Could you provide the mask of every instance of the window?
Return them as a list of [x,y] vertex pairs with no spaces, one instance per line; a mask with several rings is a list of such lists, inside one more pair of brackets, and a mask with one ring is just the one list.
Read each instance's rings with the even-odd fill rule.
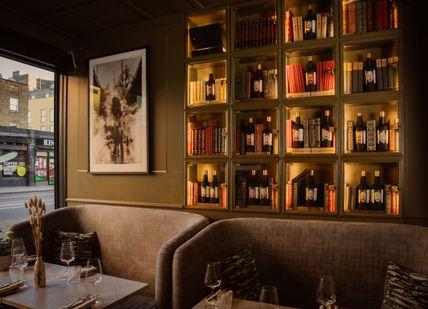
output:
[[18,98],[10,97],[10,111],[15,112],[19,112],[19,102]]
[[46,111],[45,109],[41,109],[41,117],[40,119],[41,123],[45,123],[46,121]]
[[55,118],[54,114],[54,110],[52,107],[50,110],[50,122],[54,122],[54,118]]
[[[21,206],[33,195],[27,193],[34,190],[30,187],[43,186],[43,193],[39,195],[45,201],[47,213],[55,209],[55,191],[56,187],[55,180],[56,171],[55,152],[55,128],[53,120],[56,111],[55,92],[55,76],[54,72],[5,58],[0,56],[0,75],[2,77],[0,85],[0,229],[4,231],[14,224],[28,219],[27,214]],[[36,91],[29,90],[35,87],[35,80],[39,81]],[[13,205],[13,207],[1,207],[4,205]]]

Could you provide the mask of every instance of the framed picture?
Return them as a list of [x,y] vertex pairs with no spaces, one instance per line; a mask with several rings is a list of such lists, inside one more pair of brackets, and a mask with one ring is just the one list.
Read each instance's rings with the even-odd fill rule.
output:
[[147,48],[141,49],[103,57],[89,60],[89,145],[90,173],[113,174],[149,173],[148,144],[148,106],[147,83],[147,62],[148,52]]

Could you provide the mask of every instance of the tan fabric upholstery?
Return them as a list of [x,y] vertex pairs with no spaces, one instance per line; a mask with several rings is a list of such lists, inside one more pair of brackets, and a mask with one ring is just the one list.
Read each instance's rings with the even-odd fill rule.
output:
[[173,263],[173,309],[189,309],[207,295],[208,289],[202,284],[206,262],[231,255],[247,244],[253,244],[256,261],[263,284],[272,284],[278,287],[281,304],[302,308],[315,308],[315,296],[319,275],[330,274],[335,278],[338,303],[341,307],[354,308],[379,308],[383,296],[384,278],[387,260],[391,260],[416,272],[428,275],[428,228],[399,224],[359,223],[298,220],[286,220],[253,218],[223,220],[210,225],[176,250]]
[[[96,231],[99,242],[102,261],[105,273],[115,276],[147,283],[150,285],[145,294],[150,297],[155,297],[158,308],[171,308],[172,280],[172,260],[175,249],[207,225],[209,220],[202,216],[183,212],[151,209],[134,207],[115,207],[103,205],[85,205],[69,207],[55,211],[46,215],[44,221],[44,233],[45,237],[43,249],[44,260],[48,261],[52,260],[51,250],[53,242],[53,230],[73,231],[86,233]],[[24,237],[28,248],[33,248],[31,241],[31,231],[28,221],[11,227],[17,237]]]

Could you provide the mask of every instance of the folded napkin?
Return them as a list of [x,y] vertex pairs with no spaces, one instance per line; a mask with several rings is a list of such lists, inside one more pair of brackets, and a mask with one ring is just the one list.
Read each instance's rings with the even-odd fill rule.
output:
[[0,286],[0,295],[2,295],[10,293],[21,287],[23,285],[23,281],[18,281],[16,282],[10,283]]
[[85,266],[81,268],[81,278],[85,278],[86,277],[86,273],[89,277],[95,270],[96,272],[97,268],[93,266]]
[[92,305],[95,304],[96,298],[91,296],[86,296],[74,301],[74,302],[63,307],[60,309],[82,309],[91,308]]

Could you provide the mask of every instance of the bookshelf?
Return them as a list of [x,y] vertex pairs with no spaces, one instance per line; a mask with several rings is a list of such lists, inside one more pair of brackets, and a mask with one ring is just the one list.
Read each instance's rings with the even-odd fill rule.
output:
[[[359,25],[354,34],[345,30],[343,16],[348,16],[348,1],[336,0],[327,1],[315,0],[279,0],[275,1],[254,1],[207,10],[193,12],[186,16],[186,30],[187,49],[185,53],[186,78],[184,111],[186,144],[185,151],[185,181],[201,181],[189,165],[207,164],[225,169],[224,180],[227,190],[227,201],[225,208],[211,205],[185,205],[189,209],[219,210],[237,214],[252,213],[256,215],[269,214],[275,217],[304,217],[331,220],[359,220],[397,222],[402,221],[404,188],[404,131],[403,68],[401,62],[403,51],[401,29],[388,26],[363,33],[363,26]],[[380,111],[385,112],[385,120],[394,122],[397,133],[394,137],[395,146],[387,151],[351,151],[348,146],[349,122],[357,123],[357,113],[361,113],[364,123],[375,120],[377,125]],[[379,171],[383,183],[394,187],[394,198],[399,206],[394,212],[354,209],[348,203],[349,186],[358,186],[361,170],[366,171],[369,184],[373,183],[374,172]],[[188,155],[188,130],[190,119],[200,120],[212,119],[225,128],[225,154]],[[290,144],[292,123],[299,113],[302,120],[322,118],[327,109],[329,113],[333,145],[329,147],[313,147],[293,148]],[[367,92],[349,90],[346,63],[363,62],[368,51],[374,60],[380,59],[380,74],[382,70],[382,59],[386,59],[386,84],[392,86]],[[191,56],[192,48],[187,30],[196,25],[204,25],[206,21],[221,20],[225,31],[224,50],[219,53],[195,57]],[[266,169],[275,195],[275,205],[239,205],[239,199],[242,176],[250,180],[253,169],[260,179]],[[319,191],[322,198],[320,208],[308,207],[300,200],[296,206],[286,204],[290,202],[289,182],[304,170],[315,170],[315,180],[320,184]],[[247,153],[242,151],[242,129],[251,117],[255,124],[262,123],[269,116],[271,121],[273,153]],[[208,79],[209,72],[214,72],[215,78],[224,78],[227,84],[225,100],[192,104],[189,98],[189,82],[198,80],[204,82]],[[291,72],[287,65],[301,66],[305,71],[309,55],[318,70],[323,70],[323,88],[312,91],[290,92]],[[293,17],[306,16],[309,6],[313,9],[316,22],[328,24],[316,39],[291,41],[287,21],[291,11]],[[254,97],[247,81],[256,73],[260,63],[268,95],[261,97]],[[247,33],[246,27],[257,29],[269,28],[270,33],[253,37]],[[334,198],[323,198],[334,190]],[[392,80],[388,81],[388,71],[391,67]],[[319,61],[327,62],[324,66],[316,66]]]

